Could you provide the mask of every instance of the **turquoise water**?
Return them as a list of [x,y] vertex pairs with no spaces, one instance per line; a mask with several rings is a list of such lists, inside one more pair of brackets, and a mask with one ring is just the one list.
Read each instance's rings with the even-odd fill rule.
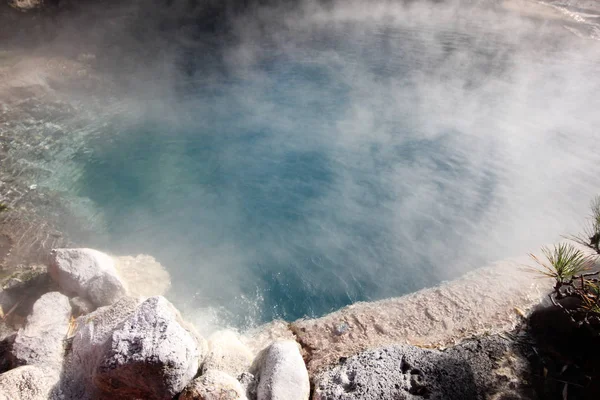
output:
[[[508,37],[502,22],[506,15],[477,18],[419,14],[394,20],[380,16],[339,21],[331,15],[297,22],[262,37],[244,36],[238,41],[209,50],[211,56],[190,52],[169,67],[170,76],[146,74],[145,90],[127,94],[102,128],[90,134],[85,147],[74,160],[82,171],[72,190],[94,204],[93,219],[101,226],[91,244],[118,254],[148,253],[156,257],[170,272],[174,282],[171,297],[185,308],[211,308],[222,318],[242,327],[280,317],[288,320],[319,315],[354,302],[404,294],[454,277],[482,263],[525,251],[562,235],[575,206],[586,202],[594,188],[582,189],[581,181],[595,182],[586,149],[598,118],[590,106],[597,103],[596,63],[583,61],[569,46],[546,40],[552,28],[521,19]],[[572,175],[571,184],[580,190],[581,198],[571,207],[571,195],[553,185],[553,180]],[[581,140],[566,146],[561,138],[573,134]],[[548,167],[548,160],[558,156],[564,163]],[[572,58],[578,61],[578,73],[572,74]],[[558,110],[571,110],[557,119]]]

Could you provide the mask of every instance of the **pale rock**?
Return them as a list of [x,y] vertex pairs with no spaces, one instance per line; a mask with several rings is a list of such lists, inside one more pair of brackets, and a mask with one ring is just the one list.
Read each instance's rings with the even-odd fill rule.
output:
[[148,297],[160,295],[165,295],[171,284],[170,276],[166,269],[152,256],[142,254],[134,257],[130,256],[124,256],[114,257],[115,265],[118,274],[126,284],[130,295]]
[[252,371],[258,380],[257,393],[257,400],[305,400],[309,399],[310,389],[309,376],[304,362],[300,353],[298,345],[295,341],[279,341],[272,344],[262,352],[255,360],[252,367]]
[[65,368],[65,377],[62,381],[61,388],[67,399],[88,399],[95,396],[92,380],[93,374],[103,352],[103,346],[109,339],[114,329],[126,319],[133,314],[140,303],[140,299],[131,297],[123,297],[111,306],[101,307],[89,314],[79,317],[76,321],[76,330],[72,340],[71,351],[66,359]]
[[236,379],[229,375],[221,371],[213,370],[209,370],[201,376],[192,381],[184,390],[179,397],[180,400],[247,400],[244,389]]
[[92,372],[93,382],[97,388],[118,398],[170,399],[179,393],[195,376],[204,355],[198,334],[183,321],[178,311],[164,297],[156,296],[148,299],[138,306],[134,312],[114,329],[100,349],[101,354]]
[[113,258],[108,255],[96,250],[84,248],[80,249],[53,249],[53,259],[48,272],[64,291],[89,299],[96,306],[103,306],[112,304],[127,293],[125,285],[117,273]]
[[34,303],[32,312],[28,317],[24,328],[19,330],[14,341],[12,353],[16,364],[40,365],[53,367],[59,369],[62,363],[64,351],[63,345],[69,326],[69,321],[71,314],[71,307],[68,298],[59,292],[51,292],[44,295]]
[[202,367],[203,373],[210,370],[219,370],[237,378],[243,373],[249,371],[253,358],[253,354],[239,339],[235,332],[231,331],[219,331],[210,336],[208,341],[209,345],[209,351]]
[[0,400],[45,400],[52,398],[51,394],[60,377],[59,371],[32,365],[28,365],[13,369],[0,375]]

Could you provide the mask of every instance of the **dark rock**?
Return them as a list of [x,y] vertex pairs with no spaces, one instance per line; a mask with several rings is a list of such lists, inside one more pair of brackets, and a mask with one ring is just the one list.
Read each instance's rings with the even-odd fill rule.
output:
[[510,341],[494,336],[468,341],[444,351],[424,349],[408,345],[395,345],[367,351],[342,361],[339,365],[316,378],[314,400],[385,400],[442,399],[447,400],[482,399],[497,395],[508,396],[503,398],[528,399],[530,395],[526,387],[525,372],[527,368],[527,361],[519,352],[514,350]]

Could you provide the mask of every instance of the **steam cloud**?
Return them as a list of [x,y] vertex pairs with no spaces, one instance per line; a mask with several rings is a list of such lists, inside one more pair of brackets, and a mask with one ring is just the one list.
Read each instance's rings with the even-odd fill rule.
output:
[[[590,200],[600,189],[598,140],[600,123],[600,47],[597,41],[581,39],[563,28],[567,22],[524,17],[492,3],[469,4],[416,2],[332,2],[321,5],[308,1],[298,5],[250,7],[242,13],[225,17],[228,35],[200,32],[190,22],[166,29],[164,13],[136,8],[112,10],[115,16],[137,16],[135,27],[126,17],[91,31],[104,40],[82,39],[78,47],[98,54],[98,66],[124,85],[90,126],[86,144],[93,152],[83,165],[75,159],[69,168],[85,170],[67,191],[91,200],[93,220],[108,250],[124,253],[147,252],[157,257],[174,274],[174,297],[190,309],[207,309],[242,326],[278,316],[289,318],[322,313],[349,302],[400,295],[451,278],[483,264],[526,252],[578,230]],[[60,48],[71,41],[68,28],[53,43]],[[116,36],[122,47],[108,51],[106,44]]]

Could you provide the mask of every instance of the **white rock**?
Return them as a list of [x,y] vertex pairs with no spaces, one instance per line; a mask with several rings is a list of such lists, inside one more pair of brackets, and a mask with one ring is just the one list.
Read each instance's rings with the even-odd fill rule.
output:
[[244,390],[239,382],[231,376],[221,371],[211,370],[194,380],[184,389],[179,398],[181,400],[247,400]]
[[296,342],[287,340],[273,343],[260,354],[254,362],[252,368],[253,372],[258,379],[257,396],[257,400],[308,400],[310,392],[310,386],[308,373]]
[[71,308],[68,298],[59,292],[51,292],[44,295],[34,303],[32,312],[27,318],[25,327],[19,330],[15,339],[12,353],[17,364],[22,365],[26,364],[31,365],[36,364],[61,369],[64,351],[64,340],[68,331]]
[[116,397],[154,399],[170,399],[182,391],[197,373],[203,354],[203,347],[198,341],[198,335],[181,318],[178,312],[164,297],[156,296],[148,299],[138,306],[134,313],[117,326],[102,347],[100,358],[92,373],[94,385],[106,393],[111,393]]
[[0,400],[46,400],[52,398],[52,391],[58,381],[60,376],[58,371],[31,365],[27,365],[13,369],[0,375]]
[[140,299],[129,297],[124,297],[110,306],[102,307],[89,314],[79,317],[76,321],[76,331],[72,340],[71,351],[66,359],[64,375],[61,388],[67,399],[88,399],[95,396],[92,380],[93,373],[103,353],[103,347],[111,335],[114,329],[128,317],[133,314],[140,303]]
[[202,367],[203,374],[210,370],[219,370],[237,378],[244,372],[249,371],[253,358],[253,354],[239,339],[235,332],[231,331],[220,331],[213,334],[209,339],[209,352]]
[[125,285],[116,272],[113,258],[99,251],[83,248],[85,249],[53,249],[53,260],[49,269],[50,275],[60,286],[63,290],[88,299],[96,306],[103,306],[112,304],[127,293]]

